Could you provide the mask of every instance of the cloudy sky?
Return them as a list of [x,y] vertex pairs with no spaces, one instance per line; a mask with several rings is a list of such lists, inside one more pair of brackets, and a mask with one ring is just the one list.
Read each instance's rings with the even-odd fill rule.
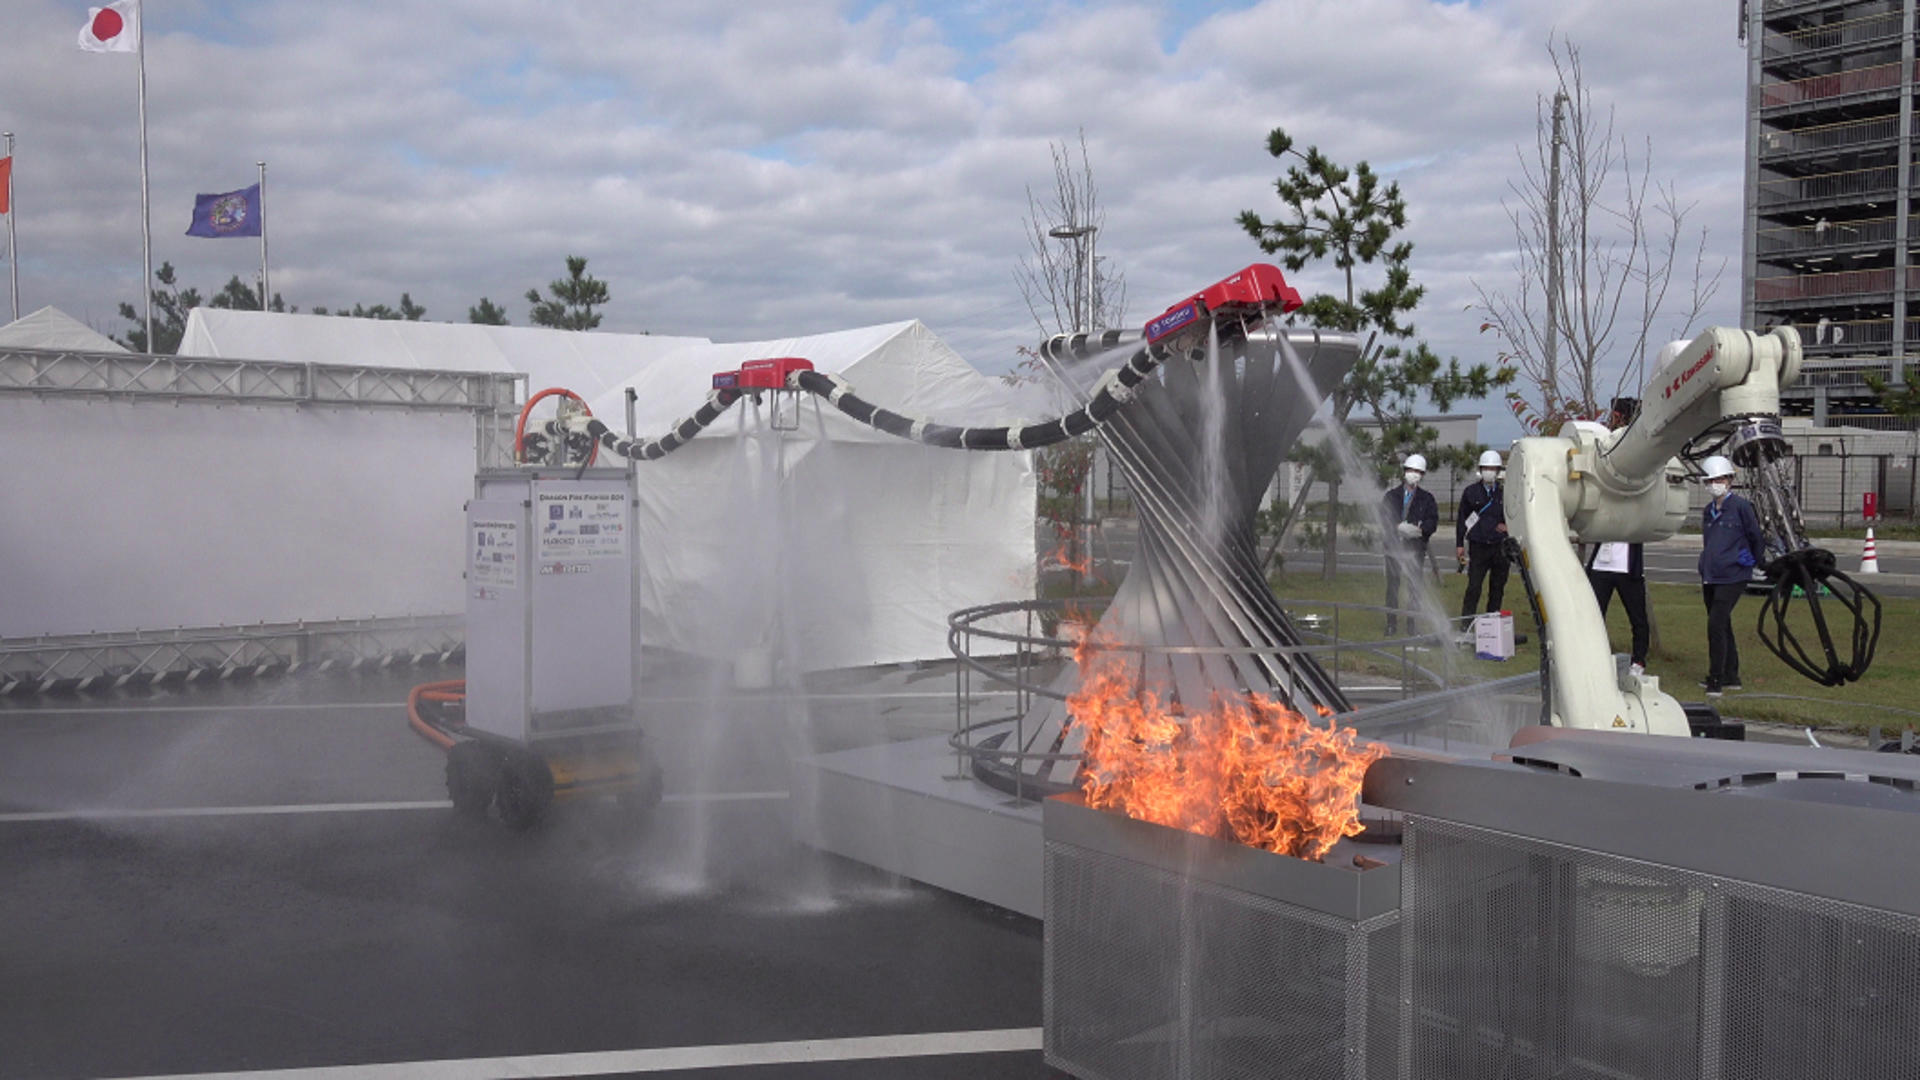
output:
[[[1012,277],[1025,251],[1026,190],[1051,187],[1049,144],[1084,132],[1107,215],[1098,250],[1128,276],[1129,322],[1143,321],[1187,293],[1264,256],[1233,221],[1239,210],[1278,211],[1264,135],[1277,124],[1344,161],[1365,159],[1400,184],[1410,206],[1415,278],[1430,287],[1417,328],[1440,353],[1485,360],[1495,348],[1470,306],[1475,280],[1498,287],[1512,280],[1512,236],[1502,206],[1520,147],[1531,148],[1537,97],[1553,88],[1546,41],[1559,32],[1580,44],[1596,100],[1616,107],[1619,130],[1652,138],[1656,174],[1673,179],[1730,271],[1711,319],[1736,319],[1744,62],[1732,0],[1276,0],[1258,3],[786,0],[721,4],[706,0],[147,0],[146,53],[154,253],[205,293],[258,269],[253,241],[185,238],[194,193],[244,187],[267,160],[273,289],[299,308],[396,302],[405,290],[436,320],[459,320],[484,295],[527,324],[526,290],[561,275],[563,255],[582,254],[613,292],[603,328],[751,340],[918,317],[984,370],[1001,370],[1036,333]],[[125,332],[115,306],[140,294],[139,178],[134,57],[79,51],[84,1],[8,0],[0,53],[0,126],[18,137],[15,184],[22,311],[52,303],[101,330]],[[1306,291],[1333,288],[1333,273],[1308,269],[1293,279]]]

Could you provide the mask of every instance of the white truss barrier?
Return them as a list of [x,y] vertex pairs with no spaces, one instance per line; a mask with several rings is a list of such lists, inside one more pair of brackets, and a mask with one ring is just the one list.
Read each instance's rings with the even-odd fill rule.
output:
[[13,462],[0,534],[9,572],[0,576],[0,691],[26,686],[110,684],[172,672],[230,673],[307,663],[385,663],[447,653],[459,644],[453,616],[461,610],[462,501],[476,467],[505,463],[525,376],[502,372],[444,371],[0,347],[0,442]]

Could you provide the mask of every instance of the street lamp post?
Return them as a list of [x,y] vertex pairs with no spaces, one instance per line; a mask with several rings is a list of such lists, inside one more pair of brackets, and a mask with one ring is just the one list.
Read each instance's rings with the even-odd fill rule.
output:
[[[1093,245],[1097,227],[1092,225],[1069,225],[1052,228],[1048,236],[1058,239],[1075,241],[1075,284],[1073,302],[1073,332],[1091,332],[1094,328],[1096,301],[1091,275],[1094,267]],[[1088,469],[1082,483],[1082,514],[1080,535],[1084,536],[1080,566],[1082,585],[1095,584],[1092,547],[1093,531],[1097,522],[1094,505],[1094,465],[1098,455],[1097,441],[1089,458]]]
[[1074,241],[1075,265],[1072,310],[1073,332],[1091,331],[1095,304],[1089,273],[1093,241],[1097,227],[1090,225],[1077,226],[1067,225],[1053,228],[1048,232],[1051,238]]

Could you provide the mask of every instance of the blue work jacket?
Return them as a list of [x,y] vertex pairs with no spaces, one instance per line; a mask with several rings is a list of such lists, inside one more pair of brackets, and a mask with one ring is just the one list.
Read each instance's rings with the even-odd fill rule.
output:
[[1718,508],[1710,501],[1703,510],[1702,523],[1703,544],[1697,570],[1704,584],[1736,584],[1749,582],[1754,568],[1765,555],[1765,536],[1756,512],[1749,501],[1737,494],[1729,493]]

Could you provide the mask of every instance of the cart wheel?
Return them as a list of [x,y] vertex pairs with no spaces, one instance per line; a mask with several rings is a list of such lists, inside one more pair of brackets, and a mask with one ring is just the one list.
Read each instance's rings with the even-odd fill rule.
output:
[[457,813],[464,817],[483,819],[493,798],[499,769],[493,755],[479,742],[469,740],[455,743],[449,750],[445,770],[447,791]]
[[529,754],[514,754],[502,763],[495,799],[496,807],[504,824],[515,830],[525,830],[539,822],[551,804],[553,797],[552,775],[544,761]]
[[652,811],[662,803],[664,792],[664,777],[658,762],[648,760],[640,770],[633,786],[620,791],[616,798],[618,805],[624,810],[639,816],[650,816]]

